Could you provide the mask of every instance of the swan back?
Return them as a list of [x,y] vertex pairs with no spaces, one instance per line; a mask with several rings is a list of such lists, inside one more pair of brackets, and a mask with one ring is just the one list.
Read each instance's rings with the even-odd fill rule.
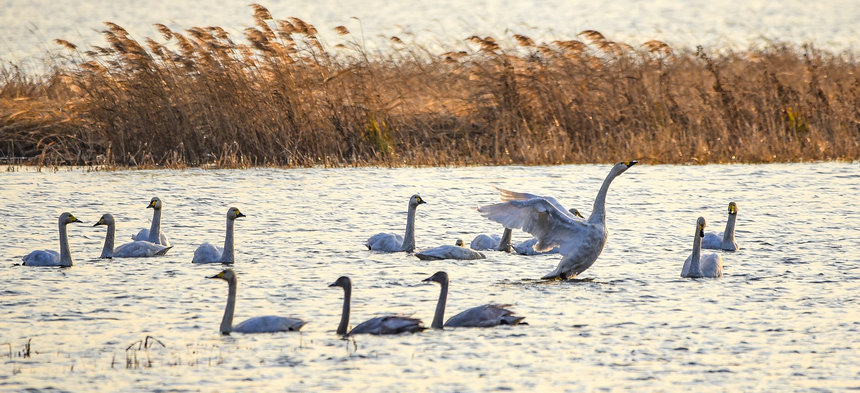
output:
[[485,305],[474,307],[466,310],[450,318],[445,322],[445,326],[450,327],[488,327],[506,324],[509,325],[517,325],[526,317],[514,316],[512,311],[505,308],[512,305],[503,305],[485,304]]
[[385,252],[413,252],[415,247],[414,229],[415,221],[415,216],[418,205],[426,203],[424,199],[417,194],[413,194],[410,198],[408,206],[407,221],[405,232],[403,237],[396,234],[390,233],[379,233],[368,238],[365,244],[368,250]]
[[462,240],[458,240],[457,245],[445,245],[422,251],[415,254],[416,257],[423,260],[436,260],[447,259],[466,260],[485,259],[486,257],[483,253],[466,248],[462,246],[463,242]]

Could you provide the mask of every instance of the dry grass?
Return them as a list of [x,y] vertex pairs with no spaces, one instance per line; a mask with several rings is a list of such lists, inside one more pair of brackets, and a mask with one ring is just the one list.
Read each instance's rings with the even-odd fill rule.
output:
[[254,27],[246,28],[243,38],[231,37],[220,27],[197,27],[179,33],[157,24],[162,37],[137,42],[120,26],[106,22],[106,46],[83,50],[61,39],[68,60],[44,76],[32,77],[9,66],[0,69],[0,154],[43,165],[194,166],[240,167],[266,165],[291,166],[533,164],[608,162],[636,158],[655,163],[856,160],[860,154],[860,64],[854,54],[824,52],[807,45],[772,44],[747,51],[713,53],[707,49],[676,50],[657,40],[635,45],[611,41],[599,32],[588,30],[569,40],[538,43],[526,36],[467,38],[459,48],[439,54],[392,36],[387,49],[369,52],[360,38],[341,25],[334,28],[342,40],[333,46],[320,40],[315,27],[297,18],[274,20],[265,8],[253,4]]

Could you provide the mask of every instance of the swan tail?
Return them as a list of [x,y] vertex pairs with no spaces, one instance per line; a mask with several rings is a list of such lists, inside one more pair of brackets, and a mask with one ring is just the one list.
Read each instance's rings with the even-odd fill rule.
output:
[[512,325],[516,325],[520,324],[525,317],[524,316],[520,316],[506,315],[508,316],[503,316],[501,319],[501,324]]
[[163,256],[174,246],[170,246],[165,248],[164,249],[159,251],[154,254],[156,256]]

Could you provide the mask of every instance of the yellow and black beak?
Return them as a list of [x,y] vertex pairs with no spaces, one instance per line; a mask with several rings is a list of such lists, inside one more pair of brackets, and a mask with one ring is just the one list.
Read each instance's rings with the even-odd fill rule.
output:
[[236,216],[237,218],[242,217],[246,217],[246,215],[245,215],[238,210],[236,210]]
[[157,202],[154,200],[152,201],[148,204],[147,208],[155,208]]
[[638,161],[625,161],[624,164],[629,168],[638,163]]
[[418,197],[417,199],[417,203],[419,204],[423,204],[427,203],[422,199],[424,198]]
[[224,274],[224,272],[223,271],[213,276],[208,276],[205,278],[212,279],[219,279],[223,278]]
[[98,222],[93,225],[94,227],[97,226],[102,225],[106,225],[104,218],[100,218]]
[[80,223],[82,222],[73,215],[70,215],[68,221],[69,223],[73,223],[75,222]]

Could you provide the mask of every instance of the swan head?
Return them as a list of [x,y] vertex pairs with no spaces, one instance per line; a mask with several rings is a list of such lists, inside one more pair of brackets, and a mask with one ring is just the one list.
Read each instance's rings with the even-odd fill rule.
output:
[[229,282],[237,280],[236,279],[236,277],[235,272],[231,269],[226,269],[213,276],[209,276],[206,278],[215,279],[221,279]]
[[444,271],[439,271],[427,278],[422,280],[422,282],[436,282],[441,284],[444,283],[448,282],[449,278],[447,273]]
[[699,217],[697,220],[697,233],[699,237],[704,237],[704,230],[706,223],[705,219],[703,217]]
[[153,197],[150,202],[147,208],[152,208],[156,210],[161,210],[162,208],[162,201],[157,197]]
[[242,213],[240,212],[238,208],[234,207],[230,207],[227,213],[227,218],[231,220],[235,220],[236,218],[245,217],[247,217]]
[[101,217],[93,226],[106,225],[111,225],[115,224],[115,220],[113,216],[111,214],[107,213],[102,216]]
[[423,198],[421,198],[417,193],[410,198],[409,205],[412,206],[418,206],[418,205],[426,203]]
[[577,217],[585,219],[584,218],[582,214],[581,214],[579,210],[575,208],[572,208],[568,210],[570,213]]
[[625,162],[620,162],[615,165],[611,171],[615,172],[616,176],[621,174],[634,165],[638,163],[638,161],[623,161]]
[[728,214],[731,215],[736,215],[738,212],[737,204],[734,202],[730,202],[728,206]]
[[333,283],[328,286],[331,287],[341,287],[345,289],[351,288],[351,281],[349,277],[345,276],[341,276]]
[[455,244],[455,245],[460,247],[464,247],[465,242],[461,239],[456,239]]
[[68,212],[63,212],[59,217],[59,223],[63,225],[76,222],[80,223],[81,221],[76,218],[75,216]]

